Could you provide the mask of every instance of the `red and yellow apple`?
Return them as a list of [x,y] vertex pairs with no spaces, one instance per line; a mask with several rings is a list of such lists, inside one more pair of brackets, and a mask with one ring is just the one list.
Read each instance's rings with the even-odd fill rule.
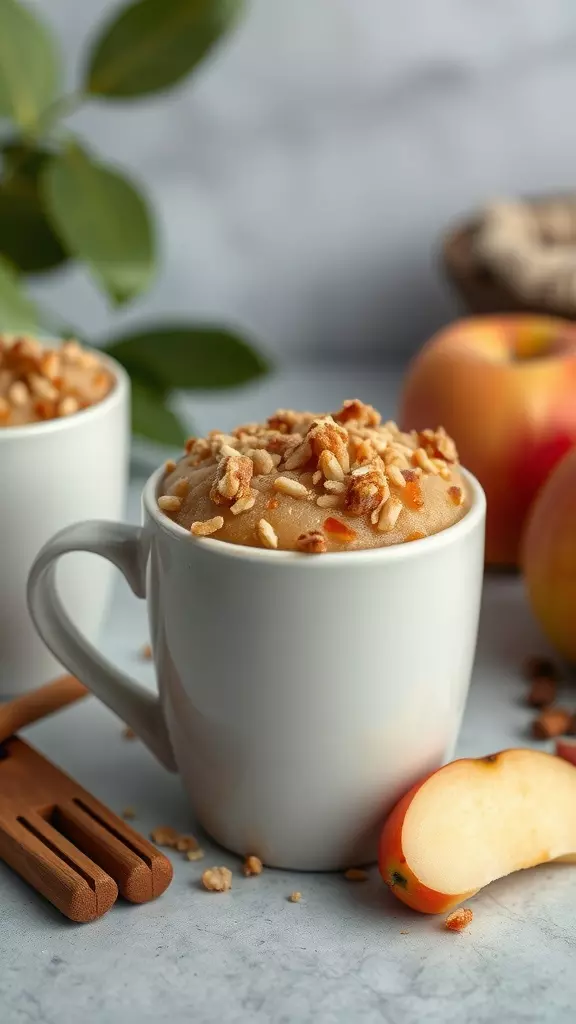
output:
[[444,426],[457,444],[462,464],[476,476],[486,491],[488,501],[486,561],[494,565],[517,565],[521,530],[533,498],[555,464],[576,441],[576,325],[564,320],[526,315],[499,315],[458,320],[434,336],[416,356],[407,373],[401,407],[401,422],[404,429]]
[[561,654],[570,661],[576,662],[576,448],[573,448],[555,467],[536,498],[528,519],[522,546],[522,565],[530,603],[535,615],[548,638]]
[[443,767],[416,784],[397,804],[384,825],[379,847],[379,868],[384,881],[398,898],[414,909],[426,913],[445,913],[473,895],[489,883],[514,871],[559,858],[576,861],[576,767],[553,755],[526,749],[511,749],[482,758],[457,760]]

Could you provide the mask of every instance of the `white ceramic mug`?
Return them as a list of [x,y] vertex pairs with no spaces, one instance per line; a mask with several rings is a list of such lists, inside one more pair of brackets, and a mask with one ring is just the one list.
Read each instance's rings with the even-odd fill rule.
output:
[[[0,429],[0,462],[2,482],[0,489],[0,701],[46,682],[60,671],[61,667],[38,637],[30,619],[26,602],[26,584],[31,565],[39,550],[57,530],[86,517],[118,519],[124,515],[129,453],[129,381],[122,367],[113,360],[100,356],[115,377],[115,386],[104,400],[76,414],[42,422]],[[84,555],[77,555],[58,573],[61,591],[77,625],[92,638],[96,636],[105,612],[111,580],[110,568]]]
[[[163,471],[155,472],[144,489],[144,527],[88,521],[64,530],[46,545],[33,566],[29,583],[30,611],[40,634],[56,655],[141,736],[166,767],[179,770],[198,820],[214,839],[239,854],[257,854],[267,865],[296,869],[339,869],[375,859],[377,831],[388,809],[410,785],[452,755],[466,698],[475,648],[483,571],[485,500],[481,486],[467,473],[473,504],[463,520],[435,536],[398,546],[316,556],[239,546],[213,539],[196,539],[157,510],[157,492]],[[112,667],[71,625],[58,596],[54,565],[64,553],[82,550],[102,555],[120,567],[137,596],[147,596],[159,690],[158,698]]]

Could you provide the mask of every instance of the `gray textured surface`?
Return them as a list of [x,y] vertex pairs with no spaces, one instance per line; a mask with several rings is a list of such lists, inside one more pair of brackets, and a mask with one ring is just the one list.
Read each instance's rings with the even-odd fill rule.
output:
[[[0,864],[0,1021],[4,1024],[212,1024],[220,1021],[229,1024],[423,1024],[492,1024],[496,1021],[573,1024],[576,997],[575,936],[576,869],[566,864],[544,867],[497,882],[471,901],[475,916],[470,931],[459,936],[445,932],[439,919],[413,914],[390,897],[372,868],[369,882],[353,884],[336,875],[299,875],[271,870],[249,880],[236,873],[231,894],[206,894],[197,884],[203,867],[177,858],[174,884],[158,902],[137,908],[118,904],[101,922],[74,927]],[[32,742],[117,811],[133,804],[143,833],[164,822],[184,831],[193,829],[178,780],[164,772],[138,743],[122,740],[120,722],[93,699],[27,731]],[[524,687],[517,668],[524,655],[544,649],[528,611],[517,578],[493,578],[487,581],[476,670],[458,752],[475,755],[526,742],[531,713],[521,704]],[[106,653],[153,686],[151,669],[137,654],[147,636],[144,609],[120,583],[104,640]],[[230,425],[241,416],[246,395],[212,402],[197,407],[199,426]],[[348,387],[334,375],[324,374],[301,385],[313,404],[332,406]],[[377,400],[390,393],[389,381],[357,372],[354,383],[367,399]],[[267,382],[255,404],[256,415],[297,384],[296,379]],[[238,866],[237,859],[203,840],[207,864]],[[132,490],[130,517],[137,518],[137,485]],[[304,894],[300,905],[286,899],[295,888]]]

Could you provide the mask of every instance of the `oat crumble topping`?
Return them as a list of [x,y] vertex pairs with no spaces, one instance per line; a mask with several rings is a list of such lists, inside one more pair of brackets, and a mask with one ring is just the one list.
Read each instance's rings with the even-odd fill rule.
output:
[[36,422],[70,416],[101,401],[113,388],[114,378],[97,355],[84,349],[75,341],[67,341],[58,348],[46,348],[36,339],[27,335],[0,334],[0,427],[20,426]]
[[205,437],[188,439],[182,459],[167,463],[158,504],[163,513],[198,537],[214,537],[234,543],[311,554],[384,546],[427,537],[454,524],[467,513],[471,499],[460,471],[456,447],[443,428],[403,432],[392,419],[383,423],[376,409],[353,398],[331,415],[280,409],[264,423],[245,423],[229,434],[213,430]]

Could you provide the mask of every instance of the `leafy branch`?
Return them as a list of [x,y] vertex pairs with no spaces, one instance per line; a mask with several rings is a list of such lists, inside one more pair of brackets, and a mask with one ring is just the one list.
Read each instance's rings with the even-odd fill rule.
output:
[[[137,0],[116,14],[89,43],[81,82],[69,96],[60,90],[61,63],[57,45],[46,25],[18,0],[0,0],[0,130],[7,128],[0,146],[0,330],[31,330],[46,326],[48,319],[27,296],[24,275],[48,272],[74,261],[81,263],[114,307],[138,300],[153,284],[158,265],[153,217],[148,199],[128,175],[101,162],[85,141],[75,138],[62,122],[84,103],[136,99],[170,89],[192,72],[236,23],[244,7],[243,0]],[[106,341],[104,349],[125,365],[133,381],[133,424],[135,432],[165,443],[179,444],[185,431],[168,404],[173,389],[231,387],[266,372],[265,362],[249,343],[231,331],[213,326],[186,324],[158,324],[154,328]]]

